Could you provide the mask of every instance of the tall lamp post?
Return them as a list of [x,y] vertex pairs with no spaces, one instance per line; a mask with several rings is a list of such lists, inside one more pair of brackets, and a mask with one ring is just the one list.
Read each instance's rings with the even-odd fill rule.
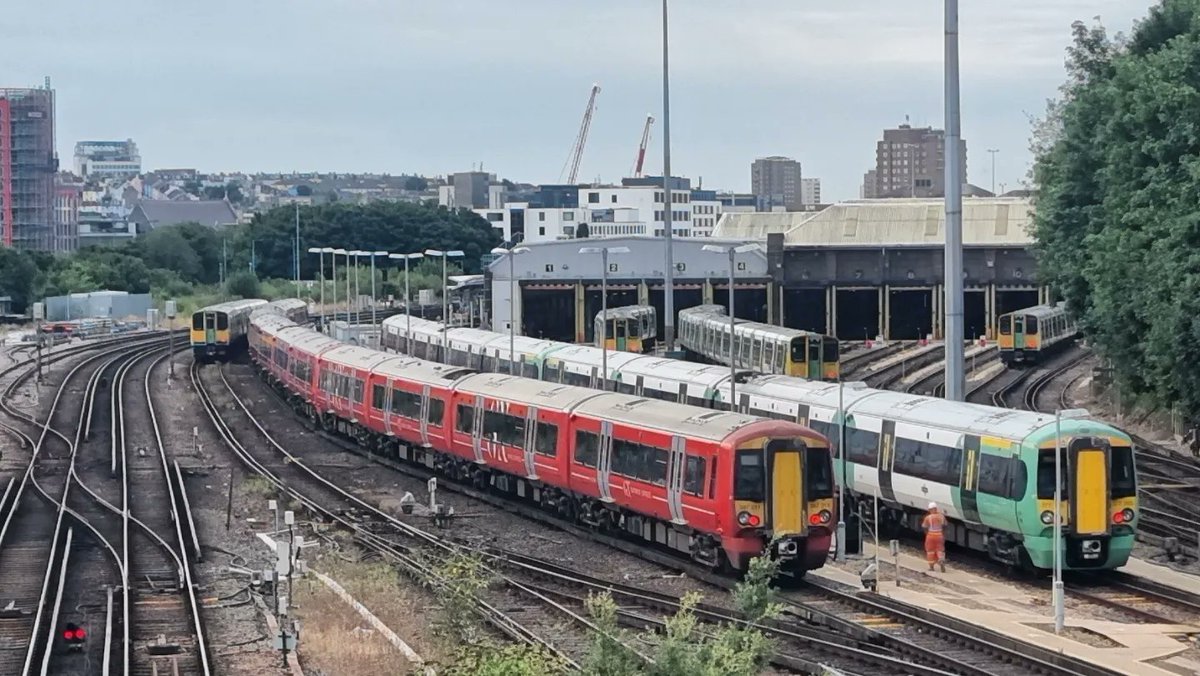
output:
[[346,287],[347,312],[346,316],[347,328],[349,332],[349,326],[353,323],[351,318],[354,299],[353,298],[353,277],[357,275],[357,266],[352,263],[352,256],[356,264],[357,258],[357,250],[346,250],[346,268],[347,272]]
[[[322,254],[329,254],[331,258],[332,299],[332,309],[336,315],[337,299],[336,260],[335,249],[331,247],[322,247]],[[328,326],[325,320],[325,307],[322,310],[322,329],[328,332]]]
[[601,328],[600,343],[602,354],[601,382],[602,388],[607,391],[609,378],[607,364],[607,274],[609,267],[608,260],[609,254],[626,254],[630,252],[629,247],[620,246],[618,247],[583,247],[578,252],[582,254],[600,254],[602,263],[601,269],[602,291]]
[[1065,623],[1065,590],[1062,573],[1063,542],[1062,525],[1062,460],[1063,448],[1061,440],[1061,420],[1087,417],[1089,413],[1084,409],[1056,410],[1055,419],[1055,473],[1054,506],[1052,606],[1053,604],[1055,633],[1061,633]]
[[[376,257],[387,257],[391,254],[386,251],[376,251],[370,252],[371,264],[371,294],[372,324],[373,328],[377,328],[377,317],[376,276],[376,266],[375,261]],[[380,344],[383,343],[380,336]]]
[[443,310],[442,321],[442,355],[444,363],[448,363],[448,349],[446,333],[449,323],[448,304],[449,298],[447,277],[448,257],[457,257],[461,258],[465,255],[463,251],[459,250],[443,250],[429,249],[424,252],[425,256],[436,257],[441,257],[442,261]]
[[492,253],[498,255],[507,255],[509,262],[510,290],[509,304],[510,308],[509,326],[510,342],[509,369],[510,375],[516,375],[515,336],[516,308],[515,298],[517,285],[515,275],[515,257],[531,250],[527,247],[517,246],[510,249],[498,247],[493,249]]
[[409,342],[411,339],[411,319],[409,277],[410,268],[409,261],[423,258],[424,254],[419,252],[415,253],[398,254],[394,253],[388,255],[391,260],[404,260],[405,289],[405,296],[404,300],[406,319],[405,353],[410,354]]
[[999,149],[988,149],[987,151],[991,157],[991,191],[994,197],[996,194],[996,180],[995,169],[996,155],[999,151]]
[[[354,256],[354,268],[355,310],[361,315],[362,311],[361,276],[360,278],[358,267],[360,263],[360,259],[365,256],[370,256],[371,252],[357,250],[353,252]],[[359,320],[361,323],[361,316]]]
[[758,250],[759,246],[753,243],[735,246],[703,245],[702,250],[706,252],[728,255],[729,265],[729,299],[728,303],[730,342],[729,362],[730,370],[730,411],[737,411],[736,394],[736,362],[734,349],[735,307],[735,259],[737,254]]
[[306,250],[311,254],[316,253],[319,259],[319,268],[318,281],[320,288],[320,299],[321,311],[323,314],[325,305],[324,288],[324,277],[323,256],[325,249],[318,247],[311,247]]
[[[337,311],[337,291],[338,281],[336,278],[336,258],[338,255],[347,256],[347,251],[341,248],[332,250],[333,290],[334,297],[333,300],[333,317],[336,321]],[[347,266],[347,278],[349,281],[349,270]],[[347,292],[347,304],[349,304],[349,295]],[[347,308],[347,320],[349,311]]]

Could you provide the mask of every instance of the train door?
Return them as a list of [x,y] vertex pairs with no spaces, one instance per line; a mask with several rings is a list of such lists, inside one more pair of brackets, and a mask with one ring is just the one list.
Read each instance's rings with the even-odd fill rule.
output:
[[672,523],[680,525],[687,524],[683,511],[682,498],[685,462],[685,438],[675,435],[672,440],[668,466],[668,483],[667,488],[669,509]]
[[1024,343],[1024,316],[1015,313],[1012,318],[1013,346],[1015,350],[1023,350],[1025,346]]
[[537,439],[538,411],[537,407],[529,406],[526,411],[526,417],[524,441],[524,466],[527,478],[531,480],[537,480],[537,476],[535,462],[536,443]]
[[212,312],[203,312],[203,323],[205,339],[205,343],[212,344],[217,342],[217,320],[216,313]]
[[968,435],[963,438],[963,460],[961,464],[960,489],[960,508],[964,521],[979,523],[980,517],[977,499],[977,493],[979,484],[981,457],[981,440],[979,436]]
[[766,449],[768,468],[768,501],[769,526],[774,537],[804,534],[806,527],[804,488],[804,461],[805,445],[801,442],[776,440],[767,443]]
[[1096,536],[1108,534],[1108,512],[1110,479],[1109,474],[1109,444],[1102,439],[1078,438],[1072,440],[1068,448],[1071,483],[1069,490],[1071,496],[1069,522],[1073,534],[1079,536]]
[[628,351],[629,345],[628,324],[626,320],[622,318],[614,319],[611,325],[613,332],[610,334],[615,341],[615,349],[619,351]]
[[384,401],[382,402],[383,412],[384,431],[389,434],[395,434],[392,425],[392,401],[394,393],[394,381],[385,378],[385,388]]
[[610,485],[612,441],[612,423],[608,421],[602,421],[599,455],[596,468],[597,480],[597,489],[601,500],[605,502],[612,502]]
[[482,435],[484,427],[484,400],[482,395],[475,395],[475,404],[472,413],[473,417],[472,434],[472,444],[475,461],[482,464],[484,462],[482,448]]
[[807,345],[807,360],[801,377],[811,380],[821,380],[821,364],[822,366],[821,343],[819,337],[815,336],[808,336],[805,338]]
[[425,384],[422,388],[420,411],[419,415],[420,433],[422,442],[427,448],[430,444],[428,426],[428,422],[430,403],[430,386]]

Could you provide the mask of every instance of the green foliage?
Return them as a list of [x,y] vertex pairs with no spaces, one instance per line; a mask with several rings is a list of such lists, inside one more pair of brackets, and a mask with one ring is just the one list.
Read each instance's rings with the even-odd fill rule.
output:
[[[45,296],[104,289],[152,294],[159,299],[174,298],[192,308],[220,300],[218,285],[223,259],[231,271],[249,271],[252,245],[259,279],[294,279],[295,208],[287,206],[265,213],[250,224],[219,229],[196,223],[157,228],[125,244],[108,247],[89,247],[67,256],[0,248],[0,295],[13,296],[14,312],[24,312],[32,300]],[[500,243],[498,233],[483,219],[468,210],[451,211],[435,205],[375,202],[363,205],[339,203],[301,209],[302,277],[311,281],[317,274],[318,257],[307,253],[308,247],[358,247],[372,251],[415,252],[431,248],[465,250],[467,259],[448,265],[448,275],[479,270],[479,257]],[[398,261],[376,259],[376,288],[379,294],[403,297],[404,282],[403,267]],[[410,287],[414,298],[420,289],[442,289],[441,261],[422,260],[411,268]],[[285,281],[261,285],[259,292],[270,299],[295,295],[294,285]],[[371,286],[370,263],[364,258],[357,272],[360,291],[368,294]],[[238,294],[252,290],[246,274],[230,273],[230,289],[236,280]],[[337,271],[339,298],[344,301],[347,272],[343,256]],[[323,256],[326,278],[330,279],[330,256]],[[305,294],[305,298],[319,298],[319,286]],[[332,280],[326,286],[327,300],[332,302]]]
[[247,271],[241,271],[230,275],[226,282],[226,290],[229,295],[244,298],[257,298],[261,295],[260,291],[261,289],[259,279],[254,273]]
[[428,187],[428,181],[424,178],[420,176],[410,176],[405,178],[404,183],[404,189],[412,191],[425,191]]
[[1035,131],[1034,148],[1038,152],[1034,173],[1038,194],[1035,233],[1038,240],[1039,269],[1072,306],[1098,350],[1110,360],[1125,391],[1135,395],[1149,394],[1160,405],[1178,404],[1193,417],[1200,412],[1200,260],[1200,137],[1195,112],[1200,109],[1200,0],[1172,0],[1155,6],[1127,40],[1109,38],[1102,26],[1073,25],[1074,43],[1068,54],[1068,81],[1046,120]]
[[567,673],[566,665],[558,659],[542,650],[527,645],[511,644],[497,644],[491,641],[486,641],[476,644],[470,644],[460,647],[454,655],[454,664],[442,671],[449,676],[550,676]]
[[[702,599],[696,592],[684,595],[676,614],[666,619],[661,633],[655,636],[638,637],[618,627],[618,607],[609,594],[589,596],[586,606],[597,628],[582,667],[583,673],[593,676],[751,676],[764,670],[774,650],[774,645],[761,631],[750,624],[725,624],[715,627],[703,624],[694,611]],[[734,601],[751,624],[776,617],[779,612],[770,584],[778,565],[765,558],[753,560],[747,575],[735,588]],[[630,647],[636,642],[656,645],[647,662]]]
[[492,582],[482,557],[474,554],[454,555],[442,564],[438,571],[440,578],[431,582],[438,588],[441,605],[438,619],[434,627],[435,633],[452,645],[479,643],[483,636],[478,621],[476,611],[476,599]]

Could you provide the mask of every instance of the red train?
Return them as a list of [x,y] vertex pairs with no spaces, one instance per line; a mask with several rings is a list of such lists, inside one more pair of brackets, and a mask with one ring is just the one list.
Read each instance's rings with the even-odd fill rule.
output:
[[253,316],[248,340],[252,357],[297,408],[328,429],[352,436],[377,454],[426,466],[453,477],[534,502],[565,517],[608,531],[619,531],[671,548],[713,568],[745,570],[750,559],[770,547],[782,569],[798,576],[825,563],[834,524],[834,488],[828,440],[809,428],[789,422],[499,374],[484,373],[345,344],[267,312]]

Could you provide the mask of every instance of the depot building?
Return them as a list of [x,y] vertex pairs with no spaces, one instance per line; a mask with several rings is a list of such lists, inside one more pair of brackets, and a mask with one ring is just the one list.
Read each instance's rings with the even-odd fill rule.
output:
[[[732,268],[737,317],[831,334],[845,341],[877,336],[897,340],[943,335],[944,203],[941,199],[888,199],[844,202],[818,212],[724,213],[711,238],[674,238],[672,245],[675,310],[703,303],[727,304],[731,266],[727,254],[704,250],[756,242],[758,250],[737,254]],[[618,237],[561,240],[525,245],[526,252],[493,260],[488,269],[494,330],[507,332],[514,317],[519,334],[564,341],[591,342],[592,320],[601,308],[601,284],[607,277],[609,307],[645,303],[656,307],[662,337],[666,243],[661,237]],[[964,198],[963,213],[965,328],[967,337],[994,337],[998,315],[1049,300],[1048,290],[1039,283],[1032,247],[1032,205],[1027,198]],[[590,251],[597,248],[610,248],[606,273],[602,275],[602,256]]]

